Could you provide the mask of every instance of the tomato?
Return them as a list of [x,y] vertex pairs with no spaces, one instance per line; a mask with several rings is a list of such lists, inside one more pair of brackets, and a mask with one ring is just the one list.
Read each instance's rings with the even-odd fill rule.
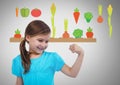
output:
[[31,11],[31,15],[34,17],[39,17],[41,14],[41,10],[36,8]]
[[14,34],[14,38],[21,38],[21,34]]
[[87,32],[86,34],[87,38],[93,38],[93,32]]

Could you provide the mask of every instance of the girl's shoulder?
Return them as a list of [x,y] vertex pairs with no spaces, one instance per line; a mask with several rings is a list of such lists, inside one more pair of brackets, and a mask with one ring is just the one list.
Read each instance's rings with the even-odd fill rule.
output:
[[12,64],[12,65],[16,67],[17,66],[18,67],[19,65],[22,69],[21,57],[22,56],[18,55],[14,58],[13,57]]
[[14,58],[13,57],[13,61],[17,61],[17,62],[21,61],[21,57],[22,56],[18,55]]

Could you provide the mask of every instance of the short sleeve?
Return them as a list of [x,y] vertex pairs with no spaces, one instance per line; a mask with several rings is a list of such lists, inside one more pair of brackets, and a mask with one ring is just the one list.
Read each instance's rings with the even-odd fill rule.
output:
[[20,77],[22,76],[22,69],[20,63],[21,65],[20,58],[16,57],[17,58],[13,59],[12,64],[12,74],[17,76]]
[[55,57],[54,62],[54,68],[56,71],[60,71],[64,65],[65,64],[63,59],[62,58],[59,54],[55,53],[54,56]]

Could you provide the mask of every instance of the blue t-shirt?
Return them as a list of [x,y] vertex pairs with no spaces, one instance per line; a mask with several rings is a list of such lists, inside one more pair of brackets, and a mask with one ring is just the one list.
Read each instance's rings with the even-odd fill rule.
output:
[[17,77],[21,77],[23,80],[24,85],[54,85],[54,75],[56,71],[60,71],[64,65],[64,62],[62,58],[55,52],[48,52],[44,51],[42,55],[40,57],[31,59],[31,64],[30,69],[28,73],[24,74],[24,69],[21,62],[21,58],[20,55],[19,55],[13,59],[12,66],[12,74],[16,75]]

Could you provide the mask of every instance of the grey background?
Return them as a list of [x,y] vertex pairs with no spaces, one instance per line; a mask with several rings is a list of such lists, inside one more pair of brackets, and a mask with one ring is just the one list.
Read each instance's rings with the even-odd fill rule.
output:
[[[120,85],[120,40],[119,36],[120,28],[120,9],[119,11],[120,5],[119,7],[120,0],[1,0],[0,3],[0,85],[15,85],[15,81],[16,77],[11,74],[11,66],[12,60],[18,53],[19,55],[19,43],[11,43],[9,42],[9,38],[13,36],[15,28],[20,28],[23,35],[25,27],[31,20],[37,19],[39,18],[32,18],[34,17],[30,16],[27,18],[21,18],[23,17],[16,18],[15,15],[15,8],[17,7],[21,8],[23,7],[27,7],[31,9],[37,7],[41,9],[42,9],[43,14],[39,19],[45,20],[44,21],[51,27],[50,17],[51,17],[50,11],[50,7],[53,2],[55,3],[57,8],[57,12],[55,16],[57,30],[59,31],[56,36],[59,37],[63,31],[63,22],[64,18],[68,18],[69,20],[69,30],[70,34],[73,30],[73,29],[79,27],[86,31],[86,28],[90,26],[93,27],[93,30],[95,34],[94,36],[97,40],[97,42],[93,43],[80,43],[82,42],[76,43],[83,47],[83,48],[85,52],[85,56],[83,62],[82,67],[77,77],[78,78],[72,78],[68,77],[60,72],[56,73],[55,78],[55,85]],[[60,54],[67,64],[71,66],[74,62],[76,58],[76,54],[72,54],[68,49],[70,44],[73,44],[70,42],[71,43],[66,43],[62,42],[64,43],[49,43],[48,51],[56,51]],[[113,29],[113,33],[112,38],[109,38],[108,33],[109,29],[107,23],[107,10],[106,10],[109,4],[112,4],[113,8],[112,23]],[[77,25],[75,24],[71,13],[72,13],[74,8],[76,8],[77,7],[80,9],[81,13],[81,18],[78,24]],[[102,16],[104,17],[104,21],[102,24],[98,24],[96,21],[98,14],[97,8],[98,4],[102,4],[103,6],[103,12]],[[83,15],[83,13],[87,11],[91,11],[92,12],[94,16],[91,22],[90,23],[86,23]]]

